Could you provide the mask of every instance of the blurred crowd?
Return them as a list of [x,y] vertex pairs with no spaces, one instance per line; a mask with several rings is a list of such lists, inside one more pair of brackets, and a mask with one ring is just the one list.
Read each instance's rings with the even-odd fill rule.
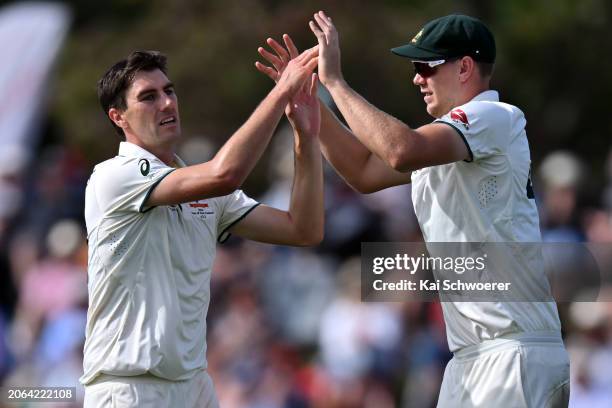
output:
[[[313,248],[289,248],[252,243],[233,238],[218,247],[211,288],[212,294],[207,333],[209,367],[223,408],[386,407],[434,407],[444,367],[450,357],[439,303],[406,302],[361,302],[360,243],[370,241],[418,241],[422,239],[412,208],[410,186],[401,186],[370,195],[357,195],[327,167],[326,172],[326,236],[321,246]],[[87,303],[87,245],[83,222],[84,190],[91,168],[78,152],[62,146],[46,146],[34,161],[19,166],[13,161],[0,160],[0,257],[1,267],[0,342],[0,381],[3,385],[34,386],[77,386],[79,400],[83,392],[77,382],[82,370],[82,354]],[[612,243],[612,154],[607,165],[607,174],[594,177],[588,163],[569,152],[556,151],[534,165],[534,180],[545,241]],[[565,302],[559,304],[565,339],[572,360],[572,407],[610,407],[612,391],[612,302]],[[288,206],[292,176],[291,137],[289,128],[280,128],[273,145],[268,191],[258,199],[263,203],[284,208]],[[191,138],[183,148],[188,162],[204,160],[211,150],[203,139]],[[609,187],[603,190],[594,179]]]

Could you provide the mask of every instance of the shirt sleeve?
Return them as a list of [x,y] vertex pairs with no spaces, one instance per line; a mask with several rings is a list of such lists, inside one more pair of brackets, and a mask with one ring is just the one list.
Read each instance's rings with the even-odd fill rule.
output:
[[470,155],[470,161],[477,161],[497,154],[501,154],[505,152],[510,138],[510,125],[509,114],[502,108],[492,103],[484,102],[472,102],[452,110],[447,114],[434,122],[439,123],[444,123],[454,128],[466,144]]
[[231,235],[228,231],[231,227],[243,219],[254,209],[259,205],[259,203],[246,195],[242,190],[236,190],[235,192],[226,196],[220,197],[220,215],[218,219],[218,231],[220,231],[217,242],[222,243],[228,240]]
[[97,177],[96,194],[99,206],[103,212],[145,212],[153,208],[144,205],[153,190],[167,175],[175,169],[160,162],[146,159],[130,159],[125,161],[106,166]]

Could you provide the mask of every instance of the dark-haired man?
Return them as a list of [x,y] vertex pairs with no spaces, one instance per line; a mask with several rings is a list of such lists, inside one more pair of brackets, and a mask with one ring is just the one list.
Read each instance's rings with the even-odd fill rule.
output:
[[[462,15],[450,15],[428,22],[408,44],[391,50],[396,54],[411,60],[415,69],[414,83],[421,91],[428,113],[435,118],[433,123],[414,129],[370,104],[346,83],[341,73],[338,34],[331,18],[319,11],[309,25],[319,42],[319,74],[350,129],[343,126],[329,110],[322,108],[321,141],[324,155],[340,175],[356,190],[366,193],[401,184],[412,183],[412,200],[423,235],[427,242],[537,242],[541,241],[538,215],[529,177],[530,157],[523,113],[514,106],[499,102],[498,94],[489,87],[496,54],[494,37],[487,27],[477,19]],[[442,302],[449,346],[454,355],[445,372],[438,402],[438,407],[566,407],[569,395],[569,362],[560,334],[560,323],[555,302],[537,301],[530,302]],[[257,64],[259,70],[276,79],[297,50],[286,40],[288,51],[269,39],[276,55],[260,48],[260,52],[275,68]],[[534,280],[521,282],[527,293],[533,286],[551,294],[539,258],[519,257],[526,270],[534,272]]]
[[[216,241],[223,241],[229,232],[261,242],[290,245],[314,245],[323,238],[322,168],[318,137],[320,118],[316,94],[317,78],[312,72],[317,63],[318,50],[314,48],[303,53],[289,64],[282,77],[249,118],[209,162],[187,167],[174,153],[181,131],[178,101],[173,85],[166,75],[166,58],[157,52],[135,52],[109,69],[98,83],[98,94],[103,109],[115,128],[126,140],[120,144],[118,156],[97,165],[87,185],[85,214],[89,245],[89,305],[82,382],[86,388],[85,407],[218,407],[211,379],[206,371],[206,318],[210,294],[209,286]],[[289,212],[259,205],[238,189],[261,156],[285,109],[295,131],[295,176]]]

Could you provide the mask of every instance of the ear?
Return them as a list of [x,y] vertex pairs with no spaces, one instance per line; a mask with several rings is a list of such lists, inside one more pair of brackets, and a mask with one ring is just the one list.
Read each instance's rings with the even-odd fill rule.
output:
[[459,76],[461,83],[467,82],[474,74],[476,68],[475,61],[471,57],[467,56],[460,59],[460,69]]
[[119,127],[123,129],[125,129],[128,125],[124,115],[123,111],[116,108],[110,108],[108,112],[108,115],[111,120]]

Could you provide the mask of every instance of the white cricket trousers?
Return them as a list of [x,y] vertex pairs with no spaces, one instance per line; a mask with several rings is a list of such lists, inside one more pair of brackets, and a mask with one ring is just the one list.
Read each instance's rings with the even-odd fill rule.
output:
[[523,333],[489,341],[462,349],[455,353],[445,370],[437,408],[460,408],[483,407],[510,408],[567,408],[569,400],[569,358],[559,333]]
[[122,376],[100,375],[90,384],[85,387],[85,395],[84,408],[130,408],[134,407],[177,408],[218,408],[219,406],[212,380],[207,372],[203,370],[190,379],[183,381],[171,381],[147,374],[132,377]]

